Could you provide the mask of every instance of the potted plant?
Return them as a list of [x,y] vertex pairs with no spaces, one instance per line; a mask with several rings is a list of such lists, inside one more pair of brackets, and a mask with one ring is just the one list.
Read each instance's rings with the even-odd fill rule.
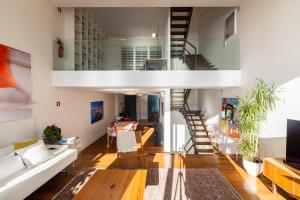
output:
[[56,144],[60,139],[61,141],[62,136],[61,135],[61,129],[57,127],[54,125],[50,126],[48,126],[44,129],[43,136],[43,140],[45,144]]
[[241,105],[238,112],[239,114],[238,126],[241,134],[241,140],[239,144],[240,149],[243,157],[243,165],[245,169],[250,175],[257,176],[262,173],[262,160],[258,159],[259,153],[259,140],[260,130],[262,122],[266,120],[267,114],[275,108],[278,98],[275,85],[269,85],[260,78],[249,96],[242,99]]

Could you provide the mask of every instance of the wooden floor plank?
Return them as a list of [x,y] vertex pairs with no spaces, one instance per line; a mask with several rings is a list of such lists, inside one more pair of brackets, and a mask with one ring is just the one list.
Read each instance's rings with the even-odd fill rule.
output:
[[[179,155],[177,154],[173,155],[169,153],[152,152],[154,146],[148,145],[144,148],[149,153],[146,157],[147,162],[149,167],[154,168],[217,168],[244,199],[285,199],[290,198],[286,193],[279,189],[278,194],[274,195],[271,191],[271,183],[266,179],[262,177],[253,177],[248,175],[241,166],[241,159],[234,156],[228,156],[220,154],[216,155]],[[137,158],[131,159],[123,159],[118,162],[115,150],[113,146],[109,149],[106,149],[106,136],[104,136],[81,152],[74,166],[68,166],[68,175],[62,174],[58,174],[27,198],[27,200],[35,200],[37,199],[42,200],[51,199],[56,194],[78,173],[83,169],[89,167],[98,167],[104,169],[144,169],[144,165],[143,160]],[[118,179],[118,176],[113,179]]]

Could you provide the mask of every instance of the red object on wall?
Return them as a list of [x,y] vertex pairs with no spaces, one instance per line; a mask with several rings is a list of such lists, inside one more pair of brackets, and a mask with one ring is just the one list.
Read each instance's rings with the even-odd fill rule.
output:
[[60,107],[61,106],[61,102],[59,101],[57,101],[56,104],[57,107]]
[[58,57],[61,57],[61,59],[64,55],[64,45],[61,43],[58,47]]
[[9,63],[10,52],[8,47],[0,44],[0,88],[4,88],[15,87],[17,86],[17,83],[12,73],[10,68]]

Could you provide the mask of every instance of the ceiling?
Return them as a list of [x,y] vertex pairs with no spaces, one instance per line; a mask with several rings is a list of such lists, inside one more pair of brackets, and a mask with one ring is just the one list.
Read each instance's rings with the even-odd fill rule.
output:
[[137,88],[115,88],[103,89],[99,89],[93,88],[95,89],[84,89],[82,90],[95,91],[107,93],[117,94],[134,95],[158,95],[162,94],[163,91],[164,93],[164,89],[155,89]]
[[151,37],[152,32],[156,32],[158,27],[162,36],[164,35],[164,30],[166,29],[166,25],[168,12],[168,8],[138,8],[140,9],[132,8],[89,8],[93,15],[96,19],[96,21],[100,23],[105,31],[106,37]]
[[59,7],[238,7],[240,4],[240,0],[49,0],[52,1],[54,6]]

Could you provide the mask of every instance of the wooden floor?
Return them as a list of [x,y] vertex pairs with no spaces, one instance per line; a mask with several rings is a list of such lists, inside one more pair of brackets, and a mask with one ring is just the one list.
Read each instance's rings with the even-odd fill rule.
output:
[[[166,153],[161,153],[163,148],[159,147],[151,146],[151,142],[145,145],[145,149],[148,153],[146,159],[149,167],[154,168],[217,168],[240,194],[245,199],[261,199],[265,200],[282,199],[292,199],[287,194],[280,190],[278,195],[273,195],[271,191],[271,185],[269,181],[262,177],[257,178],[249,176],[242,168],[240,164],[240,158],[235,158],[235,156],[217,155],[189,155],[183,156],[177,155],[173,155]],[[79,172],[84,168],[89,167],[96,167],[106,169],[131,169],[144,168],[143,162],[138,159],[127,159],[117,163],[117,159],[115,151],[115,147],[112,146],[110,149],[106,149],[106,136],[104,136],[88,147],[80,153],[74,167],[72,166],[68,167],[68,174],[59,174],[54,177],[30,196],[27,199],[39,200],[50,199],[57,193]],[[144,142],[148,141],[152,137],[150,132],[143,135]],[[151,129],[147,130],[151,132]]]

